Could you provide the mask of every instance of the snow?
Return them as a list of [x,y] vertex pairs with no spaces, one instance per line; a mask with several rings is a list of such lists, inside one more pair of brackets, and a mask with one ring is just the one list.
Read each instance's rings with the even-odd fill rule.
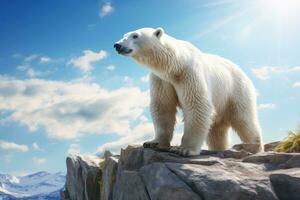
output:
[[58,173],[39,172],[37,173],[31,174],[29,175],[16,177],[16,176],[0,174],[0,193],[2,193],[10,195],[18,198],[23,197],[27,197],[36,195],[47,194],[57,191],[61,190],[64,186],[65,182],[65,174],[60,172]]

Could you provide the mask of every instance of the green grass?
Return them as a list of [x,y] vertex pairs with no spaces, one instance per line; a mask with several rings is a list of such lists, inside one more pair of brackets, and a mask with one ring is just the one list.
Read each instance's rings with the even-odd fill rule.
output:
[[299,154],[300,150],[300,125],[297,131],[289,131],[288,136],[286,139],[281,142],[275,147],[275,151],[280,152],[284,152],[289,153],[298,152]]

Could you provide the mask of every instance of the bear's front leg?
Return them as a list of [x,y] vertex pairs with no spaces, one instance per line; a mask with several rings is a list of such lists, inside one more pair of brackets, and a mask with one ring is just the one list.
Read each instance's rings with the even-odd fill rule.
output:
[[151,102],[150,105],[150,109],[155,131],[155,138],[152,140],[144,143],[143,146],[146,148],[157,148],[163,150],[169,150],[170,146],[170,142],[172,138],[176,119],[176,108],[178,104],[178,99],[175,90],[171,84],[167,82],[162,80],[154,74],[151,74],[150,79],[151,86],[150,91]]
[[[196,90],[194,94],[188,93],[185,96],[189,98],[183,99],[184,127],[184,134],[182,138],[181,145],[173,147],[169,150],[172,152],[178,154],[182,156],[186,156],[199,155],[203,144],[209,132],[212,123],[213,111],[213,106],[205,92]],[[189,89],[184,91],[190,91]]]

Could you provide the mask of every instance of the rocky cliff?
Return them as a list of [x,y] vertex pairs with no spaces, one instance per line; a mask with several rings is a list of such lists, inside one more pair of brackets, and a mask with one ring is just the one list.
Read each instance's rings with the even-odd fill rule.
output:
[[[94,200],[150,200],[163,199],[182,200],[255,200],[300,200],[300,153],[283,153],[267,152],[255,154],[251,154],[252,145],[236,145],[232,149],[220,152],[214,151],[202,151],[201,155],[186,158],[167,152],[161,152],[150,149],[129,146],[125,150],[121,150],[120,156],[112,155],[107,152],[103,160],[97,159],[92,162],[81,156],[69,157],[67,160],[68,171],[65,191],[62,195],[62,199],[81,200],[85,199]],[[265,146],[266,150],[272,150],[273,144],[269,144]]]

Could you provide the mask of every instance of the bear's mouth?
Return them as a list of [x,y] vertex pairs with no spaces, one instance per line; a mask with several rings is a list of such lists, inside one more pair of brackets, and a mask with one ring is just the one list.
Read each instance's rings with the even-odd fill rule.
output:
[[125,55],[129,54],[134,50],[126,48],[122,48],[117,52],[120,54]]

